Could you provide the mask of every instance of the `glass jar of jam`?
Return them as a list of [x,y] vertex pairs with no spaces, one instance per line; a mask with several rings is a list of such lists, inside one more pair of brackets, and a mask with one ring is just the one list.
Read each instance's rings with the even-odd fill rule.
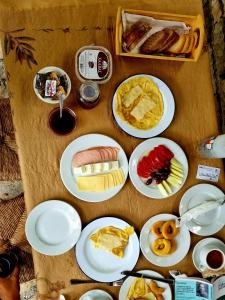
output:
[[78,101],[79,103],[83,108],[90,109],[94,107],[98,104],[99,100],[100,93],[98,85],[94,82],[90,81],[88,81],[82,84],[81,85],[79,89],[79,96]]

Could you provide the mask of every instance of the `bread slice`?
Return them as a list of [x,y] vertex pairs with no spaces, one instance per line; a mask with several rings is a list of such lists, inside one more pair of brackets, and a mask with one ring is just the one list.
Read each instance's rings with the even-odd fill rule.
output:
[[158,52],[167,52],[168,49],[175,43],[176,43],[179,38],[179,36],[175,30],[169,29],[168,29],[170,33],[167,39],[164,43],[161,48],[159,48]]
[[127,31],[123,33],[123,40],[126,44],[126,47],[130,50],[132,50],[146,33],[151,29],[151,27],[148,23],[140,21],[134,23]]
[[140,48],[140,52],[143,53],[148,54],[156,52],[158,52],[158,49],[163,45],[165,41],[168,37],[169,33],[167,31],[163,30],[161,30],[151,35],[144,43]]
[[179,37],[179,38],[176,43],[171,46],[168,50],[170,53],[179,54],[183,47],[186,39],[184,34],[181,34]]
[[194,36],[192,35],[194,34],[190,34],[190,43],[188,48],[186,52],[184,53],[191,53],[192,52],[195,40]]
[[194,42],[193,49],[197,48],[199,39],[199,36],[197,32],[195,31],[193,34],[195,41]]
[[189,34],[185,34],[185,42],[183,47],[180,52],[181,53],[187,53],[187,51],[189,48],[191,40],[191,35]]

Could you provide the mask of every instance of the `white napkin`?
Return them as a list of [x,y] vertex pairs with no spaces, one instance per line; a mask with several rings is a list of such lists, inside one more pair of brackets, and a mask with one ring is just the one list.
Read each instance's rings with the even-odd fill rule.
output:
[[192,220],[197,220],[199,216],[201,216],[207,213],[212,210],[217,208],[224,203],[224,198],[221,199],[215,200],[211,200],[205,201],[199,205],[189,210],[182,215],[180,221],[180,226],[183,224],[187,223],[187,222]]

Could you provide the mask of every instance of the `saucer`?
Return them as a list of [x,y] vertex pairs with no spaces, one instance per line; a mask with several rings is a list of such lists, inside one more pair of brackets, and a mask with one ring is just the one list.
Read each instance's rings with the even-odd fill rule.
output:
[[214,245],[219,248],[219,249],[225,253],[225,245],[221,240],[214,238],[206,238],[198,242],[195,246],[193,250],[192,257],[193,263],[196,269],[200,272],[202,272],[201,267],[200,254],[203,247],[210,243]]
[[74,247],[80,235],[81,231],[81,221],[79,216],[76,210],[72,206],[65,202],[58,200],[48,200],[37,205],[29,214],[26,222],[25,229],[26,236],[28,241],[35,250],[43,254],[48,255],[59,255],[64,253]]
[[[192,187],[186,191],[181,199],[179,207],[179,212],[181,216],[189,210],[196,206],[197,206],[208,200],[216,200],[224,197],[224,193],[220,189],[213,185],[209,184],[199,184]],[[185,224],[191,232],[201,236],[207,236],[212,235],[219,231],[225,225],[225,221],[224,217],[225,213],[225,204],[204,214],[198,217],[198,220],[191,220],[185,223]]]
[[82,295],[79,299],[80,300],[113,300],[112,296],[108,293],[103,290],[97,289],[93,289],[95,290],[91,290]]

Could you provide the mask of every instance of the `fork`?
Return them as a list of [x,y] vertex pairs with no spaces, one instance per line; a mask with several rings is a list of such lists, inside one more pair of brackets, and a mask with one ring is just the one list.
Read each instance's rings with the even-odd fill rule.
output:
[[94,283],[98,283],[105,284],[111,286],[121,286],[123,284],[124,280],[125,279],[121,279],[111,282],[102,282],[93,280],[89,279],[91,280],[75,279],[71,279],[70,282],[72,285],[81,284]]

